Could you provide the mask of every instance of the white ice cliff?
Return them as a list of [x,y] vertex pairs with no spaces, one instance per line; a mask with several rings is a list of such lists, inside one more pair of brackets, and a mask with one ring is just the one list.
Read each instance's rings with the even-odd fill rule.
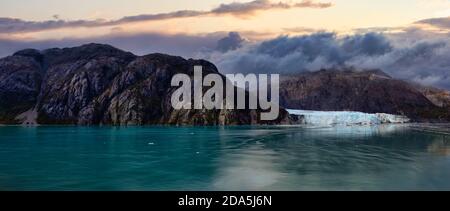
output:
[[405,123],[410,121],[407,117],[398,115],[379,113],[372,114],[368,113],[348,111],[318,111],[302,110],[286,109],[292,115],[297,115],[303,117],[303,123],[311,125],[354,125],[358,124],[363,125],[369,125],[389,123]]

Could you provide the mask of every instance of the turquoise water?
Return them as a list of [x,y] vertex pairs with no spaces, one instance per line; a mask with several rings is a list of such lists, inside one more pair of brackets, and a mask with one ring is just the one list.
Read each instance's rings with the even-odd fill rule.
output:
[[390,126],[386,125],[330,128],[282,127],[94,127],[48,126],[32,127],[6,126],[0,127],[0,190],[450,190],[450,135],[413,130],[407,126]]

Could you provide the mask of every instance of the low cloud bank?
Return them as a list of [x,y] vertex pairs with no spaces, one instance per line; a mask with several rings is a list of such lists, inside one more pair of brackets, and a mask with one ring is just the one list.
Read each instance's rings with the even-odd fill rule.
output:
[[223,73],[239,72],[252,73],[292,73],[318,70],[324,68],[340,68],[352,67],[358,69],[381,69],[396,78],[411,80],[426,85],[430,85],[450,89],[450,43],[448,39],[428,38],[417,38],[408,33],[392,35],[385,35],[378,33],[370,33],[341,37],[333,33],[322,32],[309,35],[292,37],[284,36],[258,43],[244,45],[240,48],[225,52],[217,51],[208,53],[205,57],[215,63]]

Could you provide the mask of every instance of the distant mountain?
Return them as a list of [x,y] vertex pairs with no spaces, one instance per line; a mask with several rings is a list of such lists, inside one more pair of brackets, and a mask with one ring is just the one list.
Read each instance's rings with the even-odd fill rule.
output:
[[193,76],[193,65],[202,65],[204,74],[218,72],[214,65],[204,60],[186,60],[180,57],[158,54],[151,54],[144,56],[136,56],[131,53],[122,51],[111,46],[98,44],[89,44],[78,47],[61,49],[57,48],[41,51],[30,49],[20,51],[11,56],[0,59],[0,124],[14,124],[21,123],[98,125],[102,124],[125,125],[162,124],[185,125],[227,125],[250,124],[271,124],[286,123],[290,121],[285,110],[281,109],[279,119],[269,122],[259,122],[260,111],[256,110],[174,110],[171,106],[170,101],[171,95],[177,88],[169,86],[172,76],[178,73],[183,73]]
[[291,109],[319,110],[324,111],[359,111],[369,113],[384,113],[405,115],[415,121],[430,122],[450,121],[450,96],[449,92],[435,88],[425,87],[415,84],[391,78],[389,75],[379,70],[366,71],[344,70],[322,70],[315,72],[311,72],[294,75],[283,76],[280,80],[280,100],[281,106]]
[[428,99],[434,104],[439,107],[450,107],[450,91],[439,89],[432,87],[428,87],[420,86],[419,84],[418,88],[424,95]]

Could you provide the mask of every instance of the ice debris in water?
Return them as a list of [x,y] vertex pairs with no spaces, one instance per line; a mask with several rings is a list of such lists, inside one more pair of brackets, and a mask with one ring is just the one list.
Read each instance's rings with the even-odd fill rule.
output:
[[382,113],[375,113],[375,114],[359,112],[351,111],[318,111],[304,110],[286,109],[290,113],[288,114],[302,116],[304,124],[317,125],[354,125],[358,124],[363,125],[370,125],[390,123],[405,123],[410,121],[407,117],[399,115],[388,114]]

